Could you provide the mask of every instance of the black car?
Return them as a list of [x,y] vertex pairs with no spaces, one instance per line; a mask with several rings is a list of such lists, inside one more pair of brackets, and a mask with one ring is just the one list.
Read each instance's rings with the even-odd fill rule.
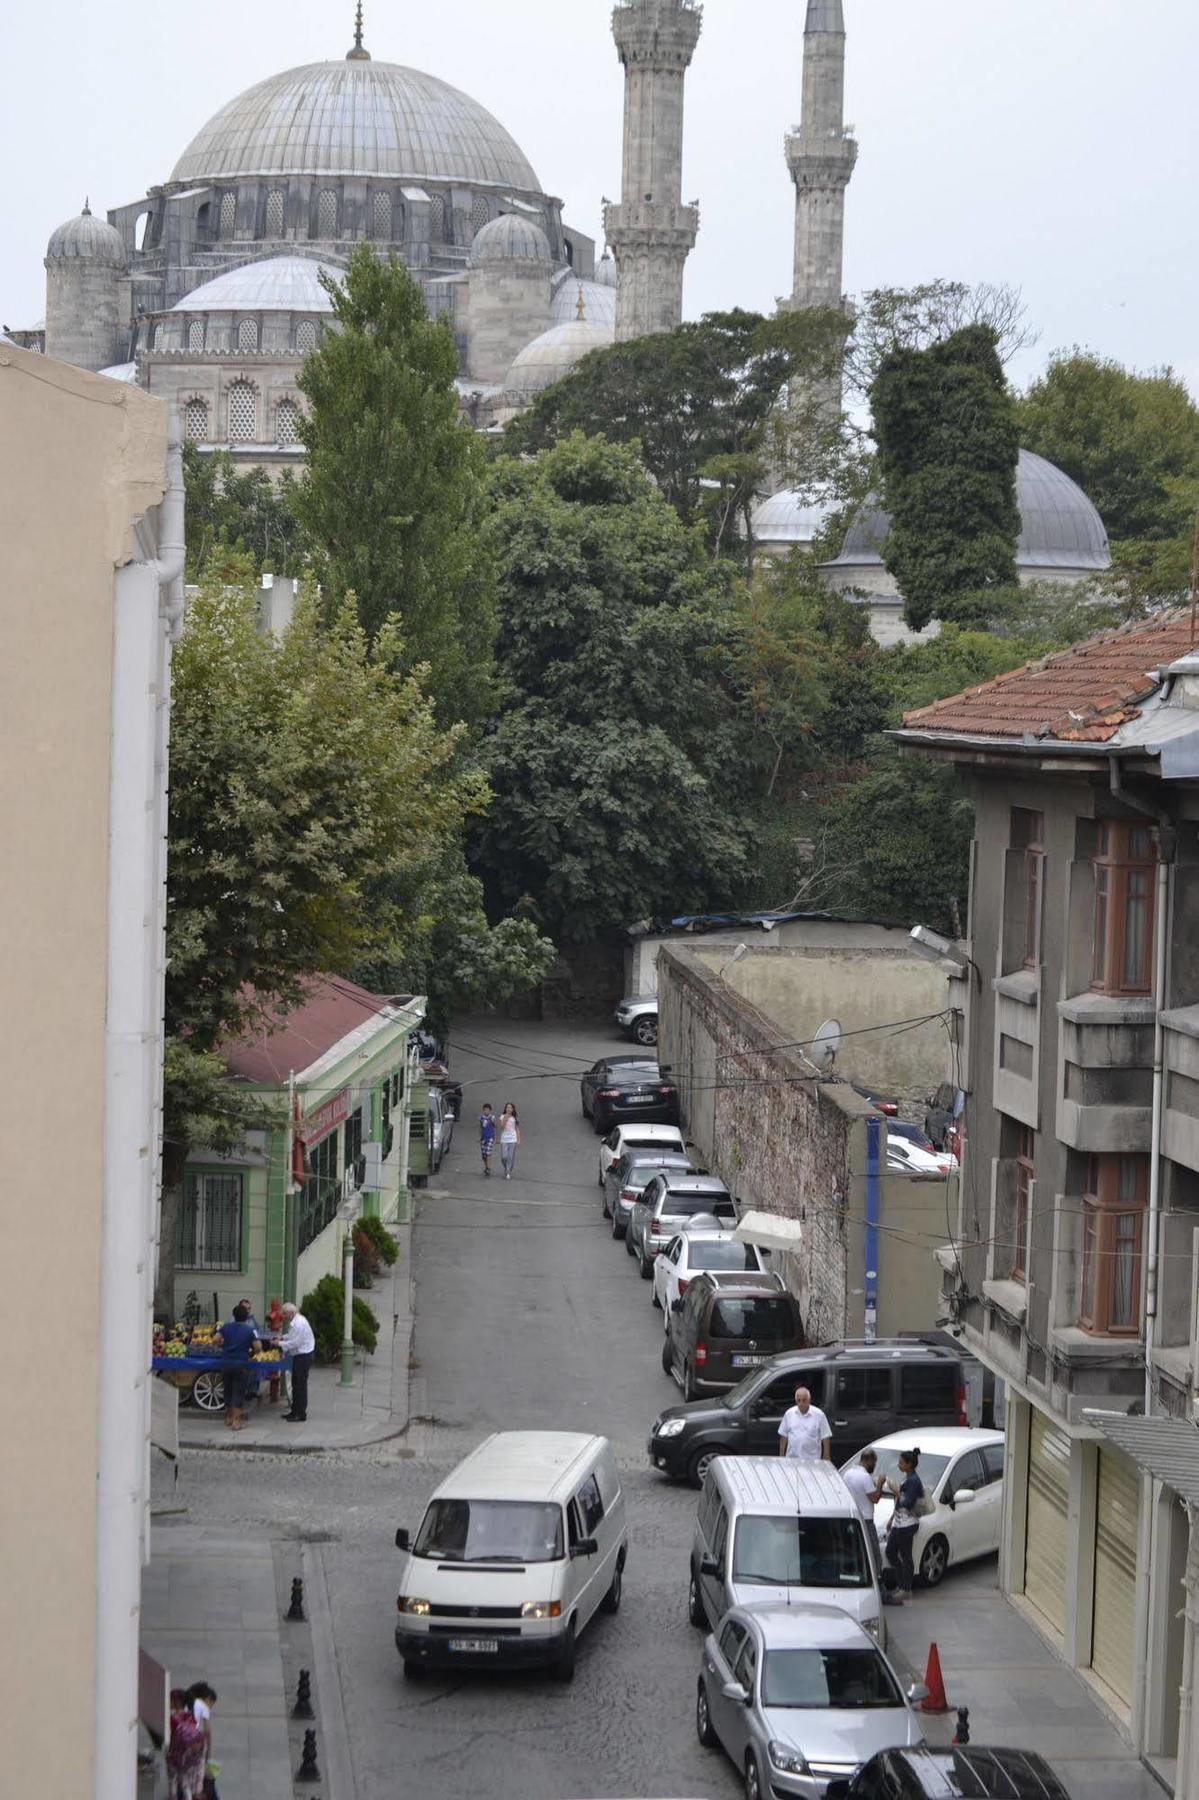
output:
[[714,1456],[777,1454],[779,1424],[799,1385],[809,1388],[813,1404],[826,1412],[833,1434],[833,1459],[838,1465],[878,1438],[904,1428],[956,1426],[968,1423],[962,1358],[946,1345],[917,1338],[891,1338],[871,1344],[845,1343],[792,1351],[775,1356],[720,1397],[674,1406],[661,1413],[652,1425],[648,1449],[652,1466],[670,1477],[688,1479],[698,1488]]
[[584,1074],[581,1081],[581,1102],[584,1116],[592,1119],[597,1134],[604,1135],[614,1124],[635,1119],[673,1124],[679,1123],[678,1089],[661,1070],[656,1060],[626,1057],[602,1059]]
[[826,1800],[1070,1800],[1068,1791],[1042,1756],[1025,1750],[970,1745],[946,1748],[920,1747],[891,1749],[874,1755],[851,1779],[836,1778],[826,1788]]

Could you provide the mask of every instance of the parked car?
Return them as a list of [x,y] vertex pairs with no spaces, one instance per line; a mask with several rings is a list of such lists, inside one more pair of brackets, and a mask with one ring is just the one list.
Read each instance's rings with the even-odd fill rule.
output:
[[420,1675],[427,1666],[479,1667],[549,1664],[563,1681],[573,1678],[577,1638],[597,1611],[617,1612],[628,1546],[624,1501],[614,1456],[607,1438],[565,1432],[520,1431],[492,1434],[443,1481],[433,1495],[413,1541],[405,1529],[396,1530],[396,1547],[405,1553],[394,1638],[408,1676]]
[[887,1165],[890,1172],[920,1176],[943,1177],[958,1167],[957,1160],[950,1152],[925,1152],[905,1137],[893,1135],[889,1130],[887,1141]]
[[621,1000],[615,1012],[616,1023],[627,1035],[643,1046],[654,1046],[658,1040],[658,1002],[656,996],[628,997]]
[[1030,1751],[972,1744],[967,1746],[890,1748],[875,1755],[851,1778],[835,1778],[825,1790],[826,1800],[895,1800],[896,1796],[918,1795],[919,1800],[960,1800],[963,1795],[975,1800],[1071,1800],[1067,1790],[1042,1755]]
[[439,1172],[451,1144],[455,1122],[455,1117],[441,1088],[436,1086],[429,1087],[430,1154],[430,1173]]
[[904,1689],[887,1657],[862,1626],[836,1607],[733,1607],[705,1641],[697,1690],[696,1727],[701,1744],[722,1747],[744,1777],[746,1800],[793,1796],[814,1800],[826,1793],[828,1782],[852,1775],[862,1761],[884,1747],[918,1745],[924,1734],[913,1704],[928,1696],[922,1683]]
[[714,1455],[777,1454],[778,1427],[783,1414],[793,1403],[795,1387],[803,1385],[828,1416],[833,1432],[833,1454],[838,1462],[856,1454],[868,1444],[902,1428],[917,1447],[930,1429],[967,1424],[965,1372],[961,1356],[941,1342],[903,1337],[879,1340],[875,1344],[841,1343],[778,1355],[722,1396],[665,1409],[652,1424],[648,1446],[651,1465],[671,1477],[688,1479],[698,1488]]
[[668,1332],[670,1312],[673,1302],[685,1293],[690,1282],[697,1274],[707,1271],[732,1273],[767,1272],[767,1266],[761,1252],[753,1245],[739,1243],[732,1233],[688,1227],[678,1234],[655,1259],[653,1269],[652,1303],[664,1312],[664,1331]]
[[870,1085],[852,1082],[851,1086],[860,1096],[870,1101],[878,1111],[892,1117],[897,1116],[899,1111],[899,1102],[896,1097],[884,1094]]
[[887,1134],[889,1140],[898,1137],[903,1138],[925,1153],[933,1153],[935,1148],[921,1126],[908,1121],[892,1118],[887,1120]]
[[625,1248],[638,1257],[642,1278],[649,1279],[652,1274],[654,1258],[690,1219],[700,1215],[736,1221],[735,1201],[718,1176],[664,1172],[649,1181],[631,1210]]
[[581,1103],[584,1116],[592,1119],[596,1132],[604,1136],[618,1122],[631,1119],[679,1124],[678,1092],[674,1084],[666,1078],[655,1060],[625,1058],[621,1059],[600,1059],[581,1079]]
[[615,1125],[600,1141],[598,1153],[598,1183],[603,1188],[606,1172],[625,1150],[658,1148],[681,1152],[685,1150],[682,1132],[677,1125],[637,1122]]
[[[967,1428],[921,1429],[919,1473],[935,1511],[920,1518],[912,1550],[917,1571],[928,1586],[938,1585],[950,1565],[998,1552],[1001,1532],[1004,1456],[1004,1434],[997,1431]],[[912,1433],[906,1430],[877,1439],[871,1446],[877,1453],[876,1473],[899,1481],[898,1456],[912,1446]],[[893,1513],[893,1500],[887,1496],[875,1506],[875,1525],[881,1539]],[[851,1458],[843,1466],[843,1472],[857,1459]]]
[[798,1303],[776,1273],[707,1273],[696,1276],[668,1315],[668,1327],[662,1351],[662,1369],[680,1382],[685,1400],[726,1392],[740,1381],[747,1370],[762,1366],[772,1355],[803,1346],[805,1339]]
[[715,1459],[708,1471],[698,1506],[689,1570],[688,1615],[693,1626],[706,1626],[733,1606],[826,1605],[838,1607],[866,1628],[877,1643],[885,1643],[879,1557],[850,1490],[830,1463],[772,1456]]
[[645,1150],[627,1150],[611,1168],[605,1180],[603,1206],[604,1213],[611,1218],[613,1238],[625,1238],[633,1208],[648,1182],[661,1172],[679,1176],[696,1172],[690,1159],[685,1153],[651,1149]]

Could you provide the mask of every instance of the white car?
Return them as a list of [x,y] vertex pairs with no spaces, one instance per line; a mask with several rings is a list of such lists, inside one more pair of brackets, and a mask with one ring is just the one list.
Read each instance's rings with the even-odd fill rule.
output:
[[615,1011],[615,1020],[620,1029],[640,1045],[647,1047],[656,1045],[658,1040],[658,1002],[656,997],[648,996],[623,997]]
[[603,1188],[608,1170],[626,1149],[664,1150],[686,1153],[681,1130],[675,1125],[633,1122],[614,1126],[600,1141],[598,1156],[598,1185]]
[[[877,1454],[876,1474],[899,1481],[898,1460],[900,1453],[915,1447],[920,1450],[918,1472],[934,1505],[934,1511],[920,1519],[912,1550],[916,1570],[928,1586],[938,1585],[949,1566],[999,1551],[1003,1492],[1004,1434],[999,1431],[962,1427],[908,1429],[877,1439],[869,1446]],[[875,1506],[875,1527],[882,1542],[895,1505],[889,1494]],[[843,1475],[859,1459],[855,1457],[841,1467]]]
[[664,1330],[668,1331],[671,1305],[685,1292],[690,1279],[696,1274],[708,1270],[731,1272],[768,1272],[768,1267],[756,1246],[738,1242],[732,1232],[709,1229],[692,1229],[680,1232],[654,1261],[652,1303],[663,1310]]
[[927,1152],[904,1137],[889,1132],[887,1140],[887,1164],[890,1172],[942,1177],[958,1168],[957,1159],[949,1152]]

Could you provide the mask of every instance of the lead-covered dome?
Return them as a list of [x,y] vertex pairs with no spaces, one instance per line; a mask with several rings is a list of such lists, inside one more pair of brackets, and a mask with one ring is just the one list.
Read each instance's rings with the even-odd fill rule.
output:
[[333,301],[319,278],[323,274],[340,283],[344,278],[344,269],[311,258],[282,256],[267,258],[226,271],[188,293],[171,309],[177,312],[218,311],[293,311],[328,314],[333,311]]
[[827,503],[812,502],[797,490],[784,488],[767,497],[756,506],[752,515],[752,533],[756,544],[765,549],[812,543],[818,536],[830,517],[832,506]]
[[217,112],[187,146],[172,172],[171,181],[189,184],[224,178],[269,175],[359,175],[461,183],[540,193],[537,175],[513,139],[491,113],[467,95],[431,75],[395,64],[353,58],[301,66],[271,77],[246,90]]
[[526,261],[552,263],[551,247],[545,232],[533,221],[514,214],[504,214],[481,227],[471,244],[470,257],[472,263],[507,261]]
[[105,220],[95,217],[86,204],[81,214],[63,223],[52,234],[47,245],[46,260],[85,259],[123,272],[127,266],[126,248],[120,233]]
[[568,323],[553,326],[522,349],[514,360],[504,386],[511,392],[529,399],[561,379],[584,357],[592,351],[612,346],[615,336],[614,327],[576,317]]

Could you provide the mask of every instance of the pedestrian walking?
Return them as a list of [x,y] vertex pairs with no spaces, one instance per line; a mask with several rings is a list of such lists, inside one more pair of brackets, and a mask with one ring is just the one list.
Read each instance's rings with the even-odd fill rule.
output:
[[169,1800],[202,1800],[207,1758],[207,1737],[204,1726],[196,1717],[185,1691],[176,1687],[170,1691],[170,1717],[166,1761],[169,1783]]
[[257,1329],[250,1322],[249,1308],[242,1302],[233,1309],[232,1318],[222,1326],[214,1341],[221,1349],[223,1382],[225,1391],[225,1422],[228,1429],[239,1430],[244,1427],[244,1407],[251,1353],[260,1344]]
[[779,1427],[779,1451],[782,1456],[803,1460],[831,1460],[831,1428],[824,1412],[812,1404],[810,1391],[801,1385],[795,1391],[795,1405],[784,1414]]
[[505,1179],[510,1179],[514,1168],[517,1148],[523,1139],[515,1107],[511,1101],[504,1105],[499,1124],[500,1155]]
[[924,1485],[917,1472],[920,1450],[914,1449],[900,1454],[897,1465],[901,1479],[899,1483],[886,1479],[885,1486],[896,1498],[887,1536],[886,1553],[888,1565],[894,1570],[899,1588],[910,1596],[914,1583],[913,1545],[921,1514],[926,1510]]
[[491,1159],[496,1141],[497,1123],[491,1104],[484,1103],[479,1119],[480,1150],[484,1177],[491,1178]]
[[278,1340],[280,1351],[292,1358],[291,1379],[291,1410],[283,1416],[286,1422],[305,1422],[307,1413],[309,1374],[315,1350],[315,1336],[310,1324],[294,1303],[287,1302],[282,1309],[285,1328]]
[[187,1690],[185,1697],[203,1734],[203,1759],[201,1767],[201,1785],[198,1791],[203,1800],[219,1800],[212,1760],[212,1711],[218,1700],[217,1692],[205,1681],[197,1681]]

